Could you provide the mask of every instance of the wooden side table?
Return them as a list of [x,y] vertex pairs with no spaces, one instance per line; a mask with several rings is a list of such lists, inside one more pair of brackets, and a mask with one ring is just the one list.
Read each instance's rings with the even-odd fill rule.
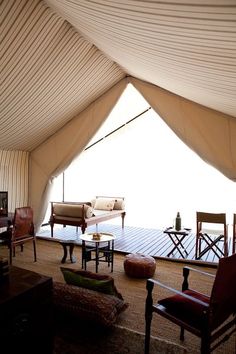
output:
[[171,227],[168,228],[164,230],[165,231],[163,232],[169,236],[174,246],[171,250],[167,255],[167,257],[168,257],[175,252],[176,249],[184,260],[188,254],[183,244],[183,241],[186,236],[188,236],[191,230],[192,229],[185,229],[177,231]]
[[[114,254],[114,242],[115,236],[109,233],[105,233],[101,232],[103,233],[99,233],[100,237],[99,239],[94,239],[93,237],[93,233],[82,234],[80,237],[82,241],[82,269],[83,267],[86,271],[86,263],[89,261],[95,261],[96,269],[96,273],[98,272],[98,268],[99,262],[107,262],[109,267],[111,264],[111,272],[113,272]],[[91,254],[94,250],[95,254],[95,257],[92,257]],[[89,242],[89,246],[85,245],[88,244]],[[94,246],[90,245],[93,244]]]

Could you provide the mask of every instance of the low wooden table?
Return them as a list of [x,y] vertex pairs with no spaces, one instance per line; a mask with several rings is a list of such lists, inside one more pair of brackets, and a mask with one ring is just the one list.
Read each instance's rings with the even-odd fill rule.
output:
[[[58,242],[62,245],[64,253],[62,258],[61,263],[65,263],[68,255],[68,251],[69,249],[69,255],[71,263],[75,263],[76,261],[76,257],[74,256],[73,255],[74,246],[76,242],[77,241],[71,240],[63,240]],[[68,250],[67,249],[68,247]]]
[[[171,250],[167,255],[168,258],[176,249],[182,257],[184,260],[188,254],[183,244],[183,241],[186,236],[188,236],[191,230],[191,229],[184,228],[184,229],[178,231],[171,227],[168,227],[168,228],[164,230],[164,233],[168,235],[174,245],[174,246]],[[184,254],[185,252],[185,256]]]

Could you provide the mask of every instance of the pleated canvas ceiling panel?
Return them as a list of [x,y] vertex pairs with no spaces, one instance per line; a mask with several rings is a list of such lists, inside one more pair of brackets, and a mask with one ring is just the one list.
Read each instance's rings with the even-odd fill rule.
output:
[[52,135],[103,93],[109,89],[126,75],[134,76],[213,109],[236,117],[236,0],[169,0],[159,1],[117,0],[2,0],[0,7],[0,149],[31,151]]
[[46,0],[49,5],[76,27],[81,34],[113,60],[119,64],[128,74],[149,82],[203,105],[236,117],[236,0],[174,0],[168,1],[102,0],[96,1]]
[[29,1],[25,0],[11,1],[2,1],[0,15],[1,24],[0,31],[0,68],[1,72],[0,79],[0,149],[31,151],[45,140],[108,89],[125,76],[124,72],[111,60],[85,39],[66,21],[56,14],[42,1]]

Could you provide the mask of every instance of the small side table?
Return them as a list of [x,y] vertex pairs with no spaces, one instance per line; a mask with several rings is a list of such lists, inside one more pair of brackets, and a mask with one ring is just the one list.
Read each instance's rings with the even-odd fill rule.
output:
[[[86,263],[89,261],[95,261],[96,273],[98,272],[98,268],[99,262],[107,262],[109,267],[111,264],[111,272],[113,272],[114,254],[114,242],[115,236],[109,233],[99,233],[100,237],[98,240],[93,238],[94,233],[81,234],[80,238],[82,241],[82,269],[84,268],[86,271]],[[95,258],[90,254],[95,251]],[[86,246],[86,243],[89,244],[89,246]]]
[[[165,231],[163,232],[169,236],[174,246],[171,250],[167,255],[168,258],[175,250],[177,250],[184,260],[188,254],[182,242],[183,242],[184,238],[190,234],[191,229],[183,229],[178,231],[174,229],[171,227],[168,228],[164,230]],[[185,256],[184,254],[185,252]]]
[[[75,242],[74,240],[63,240],[58,242],[62,245],[64,253],[63,257],[61,261],[61,263],[65,263],[67,258],[68,252],[69,249],[69,255],[71,263],[75,263],[76,261],[76,257],[73,256],[73,253]],[[68,251],[67,249],[68,247]]]

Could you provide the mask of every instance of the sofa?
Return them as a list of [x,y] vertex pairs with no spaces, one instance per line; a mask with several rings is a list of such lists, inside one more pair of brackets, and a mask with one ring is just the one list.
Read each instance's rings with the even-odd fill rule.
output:
[[111,276],[103,274],[99,274],[87,271],[61,267],[62,272],[65,280],[65,283],[53,281],[53,298],[54,312],[57,319],[65,321],[65,319],[71,321],[75,320],[84,323],[89,323],[93,325],[97,325],[107,327],[114,325],[120,313],[126,310],[128,306],[114,284],[114,280]]
[[54,224],[68,225],[72,226],[81,227],[82,233],[85,233],[87,227],[93,225],[98,224],[101,222],[109,220],[117,217],[121,217],[122,221],[122,228],[124,228],[125,208],[124,201],[124,197],[111,197],[97,196],[93,200],[86,202],[51,202],[51,213],[49,223],[51,227],[51,237],[53,237],[53,232]]

